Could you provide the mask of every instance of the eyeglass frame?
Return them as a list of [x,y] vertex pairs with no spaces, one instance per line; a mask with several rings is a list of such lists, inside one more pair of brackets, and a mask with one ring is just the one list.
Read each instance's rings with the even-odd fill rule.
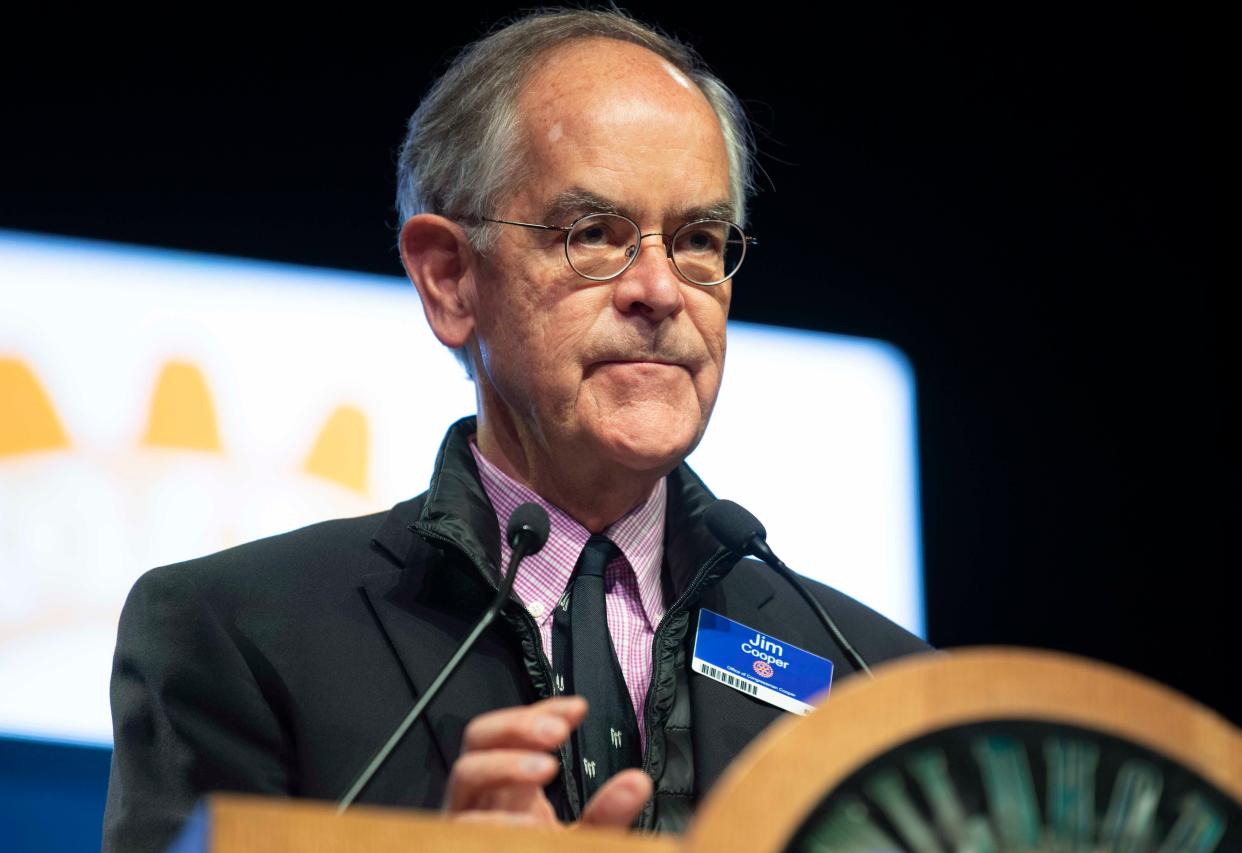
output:
[[[742,266],[749,246],[758,244],[758,238],[749,235],[737,224],[728,220],[709,217],[690,221],[681,225],[671,234],[660,232],[643,233],[637,222],[622,214],[606,211],[596,211],[580,216],[566,226],[561,226],[506,220],[481,216],[475,217],[478,221],[565,233],[564,252],[568,264],[575,273],[586,280],[600,282],[610,281],[624,274],[637,260],[642,239],[649,236],[660,236],[666,250],[666,256],[680,277],[688,283],[704,287],[715,287],[731,279]],[[703,283],[691,280],[681,269],[673,256],[673,241],[685,228],[705,222],[722,222],[736,229],[742,236],[742,254],[733,270],[725,277],[711,283]],[[569,236],[581,221],[596,216],[614,216],[632,224],[639,237],[634,251],[620,270],[606,277],[591,276],[581,272],[573,263],[569,255],[570,247]]]

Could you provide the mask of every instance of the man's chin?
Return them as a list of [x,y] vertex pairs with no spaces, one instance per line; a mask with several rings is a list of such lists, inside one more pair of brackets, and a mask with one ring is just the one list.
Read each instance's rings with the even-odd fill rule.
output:
[[697,429],[670,429],[651,426],[630,430],[616,428],[621,425],[613,425],[612,429],[597,437],[601,458],[606,458],[621,468],[637,473],[663,476],[682,462],[697,445],[701,434]]

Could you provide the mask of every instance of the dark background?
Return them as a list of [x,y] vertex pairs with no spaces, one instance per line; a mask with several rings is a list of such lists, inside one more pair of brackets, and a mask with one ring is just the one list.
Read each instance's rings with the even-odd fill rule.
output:
[[[642,3],[629,8],[692,42],[746,103],[760,134],[761,191],[752,207],[751,230],[763,240],[735,286],[735,318],[889,339],[909,355],[917,375],[928,627],[935,645],[1018,644],[1073,651],[1147,673],[1240,721],[1235,656],[1223,531],[1237,499],[1225,496],[1223,356],[1220,343],[1217,113],[1226,110],[1221,65],[1208,33],[1223,24],[1139,11],[952,13],[869,7],[870,12],[784,11],[776,4],[725,8]],[[415,10],[389,17],[286,21],[159,19],[56,22],[12,34],[5,66],[4,132],[0,144],[0,226],[395,274],[394,156],[406,120],[430,80],[457,50],[510,10],[495,4],[450,14]],[[815,429],[787,411],[790,428],[813,443]]]

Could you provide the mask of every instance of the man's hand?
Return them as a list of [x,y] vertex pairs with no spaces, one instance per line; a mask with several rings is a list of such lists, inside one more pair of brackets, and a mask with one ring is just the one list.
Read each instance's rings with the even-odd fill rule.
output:
[[[478,716],[465,727],[462,752],[452,768],[445,797],[444,811],[466,820],[535,825],[555,825],[557,818],[542,789],[558,773],[559,761],[552,754],[587,716],[587,702],[579,696],[552,697],[528,706],[501,709]],[[652,780],[640,770],[632,769],[617,774],[600,789],[584,808],[580,821],[583,825],[629,827],[653,792]]]

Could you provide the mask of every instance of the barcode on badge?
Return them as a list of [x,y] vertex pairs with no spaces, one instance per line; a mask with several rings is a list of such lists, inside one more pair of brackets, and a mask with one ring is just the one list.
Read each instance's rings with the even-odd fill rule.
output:
[[743,691],[753,696],[758,696],[759,691],[757,687],[751,683],[745,680],[734,676],[705,663],[701,663],[701,672],[706,675],[727,685]]

